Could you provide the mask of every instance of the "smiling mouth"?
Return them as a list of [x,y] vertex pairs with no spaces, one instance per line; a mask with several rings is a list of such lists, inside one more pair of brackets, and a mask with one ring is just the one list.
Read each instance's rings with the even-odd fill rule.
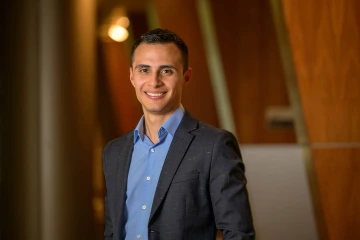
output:
[[160,97],[166,94],[166,92],[157,93],[145,92],[148,96],[153,97]]

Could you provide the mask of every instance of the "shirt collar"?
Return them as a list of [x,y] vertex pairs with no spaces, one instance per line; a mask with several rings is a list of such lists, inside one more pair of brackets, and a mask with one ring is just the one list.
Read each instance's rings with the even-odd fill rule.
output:
[[[185,110],[181,104],[178,109],[172,114],[160,128],[158,134],[159,138],[160,138],[166,133],[172,134],[172,138],[174,136],[177,129],[184,115],[185,111]],[[142,116],[136,127],[134,131],[134,145],[139,139],[140,138],[143,142],[144,138],[144,116]]]
[[142,116],[136,127],[134,131],[134,143],[136,143],[139,138],[144,139],[144,116]]

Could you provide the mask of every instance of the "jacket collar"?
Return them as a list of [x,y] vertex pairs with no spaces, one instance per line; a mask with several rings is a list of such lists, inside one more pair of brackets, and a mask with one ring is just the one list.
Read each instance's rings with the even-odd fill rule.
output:
[[[194,137],[191,133],[194,130],[198,128],[198,121],[194,118],[185,110],[184,116],[177,129],[165,160],[159,179],[153,202],[149,222],[152,218],[161,204],[169,188],[173,178],[188,148]],[[119,152],[117,168],[117,186],[116,193],[117,195],[116,200],[118,204],[117,216],[118,222],[113,224],[123,227],[125,224],[123,221],[126,194],[127,182],[133,148],[134,138],[134,131],[131,131],[126,135],[124,140],[119,147]]]
[[159,179],[156,191],[155,193],[149,221],[150,222],[152,218],[158,209],[164,199],[167,192],[169,188],[173,178],[186,152],[194,137],[191,133],[193,130],[197,129],[198,125],[198,121],[189,115],[187,111],[186,111],[182,120],[178,128],[175,133],[175,135],[171,144],[162,169]]

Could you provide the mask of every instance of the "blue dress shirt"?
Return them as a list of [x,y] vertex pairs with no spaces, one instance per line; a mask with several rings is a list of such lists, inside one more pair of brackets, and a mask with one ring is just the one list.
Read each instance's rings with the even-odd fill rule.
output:
[[150,140],[144,133],[144,115],[140,120],[134,132],[134,146],[128,177],[126,196],[126,206],[124,215],[125,221],[125,240],[142,239],[148,239],[148,224],[154,196],[161,171],[164,162],[175,133],[184,115],[184,109],[181,105],[167,120],[158,131],[159,142],[153,144]]

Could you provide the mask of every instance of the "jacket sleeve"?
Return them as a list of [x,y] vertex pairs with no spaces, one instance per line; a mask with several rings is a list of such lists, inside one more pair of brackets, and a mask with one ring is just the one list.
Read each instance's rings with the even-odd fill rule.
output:
[[113,233],[112,222],[110,216],[107,200],[107,195],[105,195],[105,203],[104,201],[105,207],[105,225],[104,236],[104,240],[112,240],[113,238]]
[[[104,236],[104,240],[112,240],[113,238],[113,229],[110,211],[109,210],[108,197],[106,192],[104,200],[104,206],[105,212],[104,210],[105,217],[104,215],[105,223]],[[106,161],[105,157],[106,157],[105,151],[106,151],[108,144],[104,149],[102,155],[103,170],[105,178],[105,182],[106,180],[106,170],[104,169],[107,169],[106,165]]]
[[214,146],[211,162],[210,179],[210,191],[213,210],[217,229],[221,230],[223,235],[223,239],[230,240],[234,239],[249,240],[255,239],[255,233],[246,185],[246,179],[244,173],[244,165],[241,158],[241,155],[236,138],[229,132],[222,132],[219,136]]

